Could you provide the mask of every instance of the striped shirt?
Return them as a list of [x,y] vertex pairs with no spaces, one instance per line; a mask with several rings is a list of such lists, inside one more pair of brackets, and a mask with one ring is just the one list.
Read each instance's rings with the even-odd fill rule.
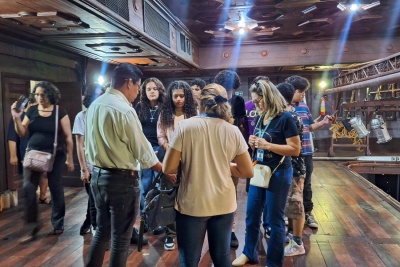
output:
[[303,138],[301,155],[304,156],[312,155],[313,153],[313,148],[310,137],[311,137],[310,129],[310,125],[314,123],[314,120],[310,111],[307,105],[303,102],[299,102],[299,106],[294,106],[296,112],[300,117],[302,119],[303,125]]

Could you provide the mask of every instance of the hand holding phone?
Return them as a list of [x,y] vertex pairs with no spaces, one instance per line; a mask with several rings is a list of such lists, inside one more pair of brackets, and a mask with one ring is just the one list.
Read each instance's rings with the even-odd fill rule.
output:
[[21,95],[17,101],[15,108],[15,111],[18,113],[20,113],[25,107],[29,99],[23,95]]
[[338,110],[335,110],[330,116],[333,118],[338,112]]

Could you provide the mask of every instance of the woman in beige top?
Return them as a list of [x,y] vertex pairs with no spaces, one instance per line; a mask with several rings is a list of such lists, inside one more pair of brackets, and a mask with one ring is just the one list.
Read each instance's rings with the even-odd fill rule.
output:
[[[157,125],[157,136],[159,144],[166,152],[169,147],[169,143],[176,127],[183,120],[197,115],[197,105],[190,87],[189,84],[183,81],[174,81],[169,86],[163,103],[161,109]],[[165,250],[172,250],[175,248],[174,241],[176,234],[176,230],[175,223],[166,226],[166,231],[167,235],[164,244]],[[166,189],[171,189],[174,185],[167,181],[164,187]]]
[[215,84],[209,84],[202,91],[200,101],[200,115],[181,122],[177,127],[164,160],[163,169],[164,173],[168,174],[177,173],[179,163],[181,160],[181,179],[175,206],[177,213],[176,221],[177,227],[177,236],[181,266],[198,266],[206,231],[207,231],[211,257],[215,266],[231,266],[230,255],[230,240],[234,214],[237,207],[234,184],[230,176],[245,177],[253,177],[253,169],[250,157],[247,151],[248,147],[239,129],[230,123],[232,119],[230,106],[227,101],[227,95],[225,90],[222,86]]

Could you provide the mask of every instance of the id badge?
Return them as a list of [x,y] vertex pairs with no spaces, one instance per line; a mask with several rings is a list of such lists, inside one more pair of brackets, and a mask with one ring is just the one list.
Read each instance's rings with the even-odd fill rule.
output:
[[264,154],[264,150],[261,149],[257,149],[257,161],[262,162],[263,160]]

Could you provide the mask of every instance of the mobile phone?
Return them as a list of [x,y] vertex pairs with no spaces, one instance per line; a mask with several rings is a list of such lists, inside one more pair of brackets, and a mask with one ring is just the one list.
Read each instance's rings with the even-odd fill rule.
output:
[[338,110],[336,110],[329,116],[334,117],[338,112]]
[[17,102],[15,109],[17,113],[18,111],[18,113],[22,111],[25,107],[29,99],[23,95],[21,95],[17,101]]

